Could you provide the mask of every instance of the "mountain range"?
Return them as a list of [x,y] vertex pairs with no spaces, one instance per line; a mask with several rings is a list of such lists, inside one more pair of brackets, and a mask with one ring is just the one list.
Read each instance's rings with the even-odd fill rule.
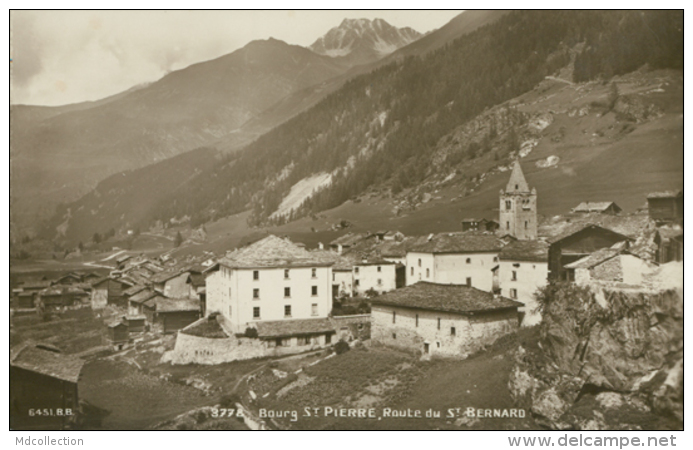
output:
[[[445,26],[376,61],[351,67],[342,56],[325,56],[300,48],[319,60],[324,78],[308,86],[291,85],[293,90],[228,133],[197,144],[223,150],[205,149],[111,176],[79,200],[61,205],[44,230],[46,238],[58,235],[70,243],[107,230],[183,221],[195,226],[246,211],[249,224],[279,226],[284,222],[328,210],[347,210],[356,218],[363,194],[382,196],[379,215],[402,224],[417,216],[420,205],[446,190],[456,211],[489,213],[472,206],[489,192],[509,160],[534,149],[532,165],[565,160],[527,177],[541,186],[546,179],[587,195],[618,193],[623,176],[607,176],[596,191],[584,190],[577,177],[555,177],[556,169],[590,174],[594,163],[606,168],[604,155],[626,143],[635,150],[627,165],[631,170],[647,172],[653,165],[653,144],[675,158],[681,153],[673,140],[662,141],[664,135],[679,136],[677,74],[636,76],[618,93],[618,79],[645,67],[645,74],[659,74],[658,69],[682,70],[682,17],[679,13],[654,11],[582,12],[475,11],[463,13]],[[296,186],[314,179],[329,180],[287,209],[285,202]],[[659,184],[679,184],[676,168],[661,166],[660,177],[651,175],[636,193]],[[152,84],[129,94],[124,98],[159,99]],[[634,89],[638,84],[660,83],[667,94]],[[179,90],[200,80],[204,72],[180,78]],[[550,196],[548,212],[566,207],[564,201]],[[323,49],[339,48],[338,38],[318,40]],[[163,127],[176,118],[172,111],[159,111]],[[44,122],[80,113],[76,111],[51,116]],[[635,193],[627,193],[623,201],[633,204]],[[108,110],[122,98],[98,107]],[[181,117],[177,128],[185,128],[188,118]],[[282,45],[275,41],[261,41],[262,46]],[[134,102],[129,105],[136,110],[149,108]],[[608,97],[612,84],[618,95]],[[281,205],[288,214],[276,216]],[[562,101],[545,103],[545,97]]]

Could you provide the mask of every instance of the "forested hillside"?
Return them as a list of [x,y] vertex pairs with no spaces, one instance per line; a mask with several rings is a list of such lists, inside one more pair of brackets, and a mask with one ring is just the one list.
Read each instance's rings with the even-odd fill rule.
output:
[[[336,206],[374,186],[386,187],[396,192],[415,186],[440,166],[434,159],[436,149],[455,129],[490,108],[529,91],[548,76],[556,75],[567,66],[574,66],[574,81],[604,79],[629,72],[645,64],[652,68],[683,68],[683,15],[674,11],[516,11],[423,57],[410,57],[354,79],[312,108],[261,137],[240,153],[191,178],[184,187],[158,203],[140,219],[143,227],[155,221],[189,216],[194,225],[252,208],[251,224],[265,223],[295,183],[313,174],[324,173],[333,175],[331,185],[310,198],[292,216],[273,220],[282,221]],[[490,142],[498,131],[490,128],[480,143],[457,153],[455,158],[473,161],[493,149],[483,142]],[[501,159],[518,150],[519,140],[508,139],[508,145],[496,157]]]

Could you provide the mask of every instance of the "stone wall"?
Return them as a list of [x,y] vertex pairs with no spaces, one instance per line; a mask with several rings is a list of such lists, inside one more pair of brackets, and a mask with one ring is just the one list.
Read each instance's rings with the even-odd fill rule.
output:
[[363,314],[361,315],[337,316],[332,317],[331,319],[337,333],[335,341],[342,340],[349,342],[357,339],[361,341],[367,340],[371,338],[371,314]]
[[174,364],[203,364],[210,365],[239,360],[251,359],[266,356],[266,350],[264,344],[261,340],[242,337],[218,338],[207,338],[188,335],[179,331],[174,349],[164,355],[161,362],[170,362]]
[[92,309],[101,309],[105,308],[108,302],[108,289],[104,287],[105,288],[93,288],[91,296],[91,303]]

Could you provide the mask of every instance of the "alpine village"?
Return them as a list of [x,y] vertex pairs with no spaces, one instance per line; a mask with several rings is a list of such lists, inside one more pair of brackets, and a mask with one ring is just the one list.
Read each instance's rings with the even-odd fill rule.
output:
[[11,104],[10,344],[10,428],[17,430],[344,430],[431,429],[454,430],[683,430],[683,11],[471,11],[426,34],[378,20],[347,19],[307,48],[272,39],[255,41],[228,55],[168,73],[163,78],[97,102],[53,107]]

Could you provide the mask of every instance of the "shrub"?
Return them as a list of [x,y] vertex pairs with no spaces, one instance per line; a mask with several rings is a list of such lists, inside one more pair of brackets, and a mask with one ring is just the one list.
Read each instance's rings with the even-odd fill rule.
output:
[[340,355],[349,351],[350,350],[350,346],[349,345],[346,341],[342,340],[340,340],[335,346],[335,350],[336,354]]
[[240,397],[236,394],[227,394],[229,395],[224,395],[220,400],[220,406],[223,408],[235,408],[236,403],[241,403],[241,401]]
[[251,327],[247,327],[245,331],[244,336],[250,338],[256,338],[258,337],[258,333],[256,328]]

